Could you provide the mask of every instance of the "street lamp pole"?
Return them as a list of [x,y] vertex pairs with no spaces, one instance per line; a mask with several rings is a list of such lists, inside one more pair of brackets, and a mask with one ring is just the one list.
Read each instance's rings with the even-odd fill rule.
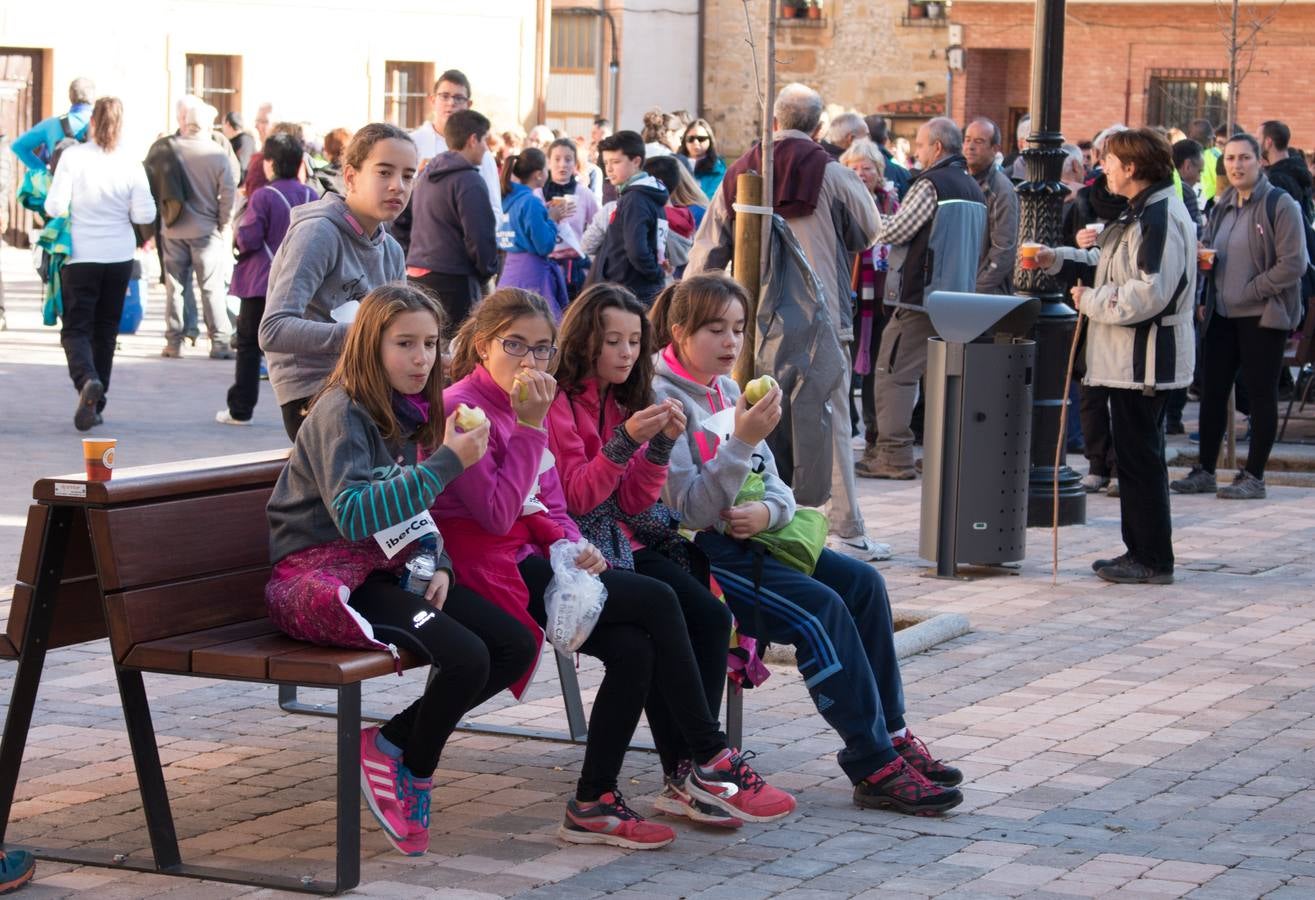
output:
[[[1030,102],[1032,125],[1028,148],[1022,154],[1026,168],[1026,181],[1018,187],[1020,203],[1020,243],[1031,241],[1054,247],[1060,243],[1065,190],[1061,180],[1065,155],[1060,125],[1062,98],[1065,0],[1037,0],[1033,43]],[[1061,412],[1068,399],[1063,395],[1068,352],[1078,320],[1075,311],[1066,304],[1057,281],[1039,270],[1017,269],[1017,293],[1039,298],[1043,304],[1032,334],[1037,345],[1029,486],[1028,526],[1052,525],[1056,443],[1066,441],[1059,431]],[[1086,524],[1086,497],[1077,472],[1063,464],[1059,472],[1059,525]]]

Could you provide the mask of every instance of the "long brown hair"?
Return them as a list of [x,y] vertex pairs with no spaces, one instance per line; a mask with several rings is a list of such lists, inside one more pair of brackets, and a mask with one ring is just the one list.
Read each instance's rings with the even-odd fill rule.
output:
[[748,295],[740,284],[726,274],[710,273],[686,278],[664,289],[656,298],[649,314],[658,348],[673,342],[671,327],[679,324],[687,337],[719,317],[722,308],[728,300],[738,300],[747,317],[749,306]]
[[479,346],[490,341],[517,319],[528,316],[540,316],[549,324],[554,343],[557,336],[557,326],[547,301],[536,293],[519,288],[503,287],[484,298],[461,326],[452,342],[453,356],[450,375],[454,382],[471,374],[480,363]]
[[570,304],[563,319],[558,340],[559,352],[555,376],[561,389],[570,394],[580,393],[602,351],[605,329],[603,314],[608,308],[638,315],[641,324],[638,357],[626,381],[621,384],[611,386],[612,395],[625,411],[634,412],[653,403],[652,385],[654,370],[652,356],[654,352],[653,331],[644,307],[629,290],[617,284],[599,283],[589,287]]
[[[389,382],[381,358],[381,344],[386,331],[400,313],[415,311],[429,312],[433,315],[441,336],[444,323],[444,314],[437,301],[424,291],[405,283],[398,282],[383,285],[373,290],[362,300],[336,366],[317,398],[333,387],[340,386],[352,400],[366,409],[387,443],[394,444],[404,439],[392,405],[394,389]],[[423,446],[436,447],[443,442],[445,422],[442,394],[444,383],[441,359],[439,355],[420,394],[428,402],[428,419],[413,438]]]
[[91,129],[93,142],[107,152],[111,152],[117,148],[121,134],[123,111],[122,103],[117,97],[105,96],[96,100],[91,117]]

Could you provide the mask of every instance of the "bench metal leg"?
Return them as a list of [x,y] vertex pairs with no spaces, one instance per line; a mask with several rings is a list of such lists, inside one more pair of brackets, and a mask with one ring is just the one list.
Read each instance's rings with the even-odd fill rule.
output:
[[143,810],[157,867],[164,872],[180,866],[181,859],[164,777],[147,697],[141,672],[115,667],[121,698],[121,702],[143,804]]
[[68,507],[54,507],[49,510],[39,553],[36,584],[20,654],[0,745],[0,845],[4,841],[33,713],[53,621],[55,596],[62,578],[64,560],[75,510]]
[[353,889],[360,881],[360,809],[359,805],[361,693],[360,682],[338,687],[338,708],[343,712],[337,719],[338,760],[336,809],[337,821],[337,873],[333,893]]
[[742,749],[743,731],[743,702],[744,688],[728,677],[726,691],[726,719],[725,724],[728,743],[731,747]]

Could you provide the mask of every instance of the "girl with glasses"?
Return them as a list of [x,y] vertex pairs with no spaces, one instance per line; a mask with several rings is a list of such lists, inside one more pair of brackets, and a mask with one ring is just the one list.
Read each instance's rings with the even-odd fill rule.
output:
[[[547,371],[557,349],[555,320],[544,298],[524,290],[502,288],[486,298],[459,331],[451,374],[456,380],[443,395],[448,408],[462,402],[482,409],[490,423],[488,453],[438,496],[433,507],[459,582],[479,584],[490,601],[515,617],[540,644],[546,619],[543,597],[553,574],[547,560],[548,548],[559,539],[581,540],[580,530],[570,515],[550,444],[547,416],[556,395],[556,381]],[[651,687],[665,702],[690,752],[700,798],[739,818],[768,821],[786,816],[795,806],[792,797],[763,783],[739,754],[726,746],[726,739],[708,705],[676,592],[664,583],[618,568],[610,569],[602,552],[587,542],[575,565],[601,578],[609,594],[598,623],[580,650],[603,661],[606,671],[593,706],[581,775],[558,836],[571,843],[602,843],[634,849],[658,849],[675,838],[669,826],[649,822],[628,807],[618,788],[621,765]],[[535,672],[530,665],[511,689],[520,697]]]
[[726,165],[717,153],[713,132],[709,124],[705,119],[700,118],[695,120],[685,129],[679,154],[687,160],[704,195],[709,198],[714,196],[725,175]]

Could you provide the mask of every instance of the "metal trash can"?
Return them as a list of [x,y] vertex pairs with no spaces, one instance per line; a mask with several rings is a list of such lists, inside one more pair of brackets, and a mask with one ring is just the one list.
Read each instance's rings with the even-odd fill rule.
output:
[[936,563],[938,576],[955,576],[959,562],[993,566],[1025,558],[1030,459],[1035,342],[1019,336],[1027,333],[1040,305],[1034,298],[935,292],[926,304],[939,336],[929,340],[926,385],[920,555]]

